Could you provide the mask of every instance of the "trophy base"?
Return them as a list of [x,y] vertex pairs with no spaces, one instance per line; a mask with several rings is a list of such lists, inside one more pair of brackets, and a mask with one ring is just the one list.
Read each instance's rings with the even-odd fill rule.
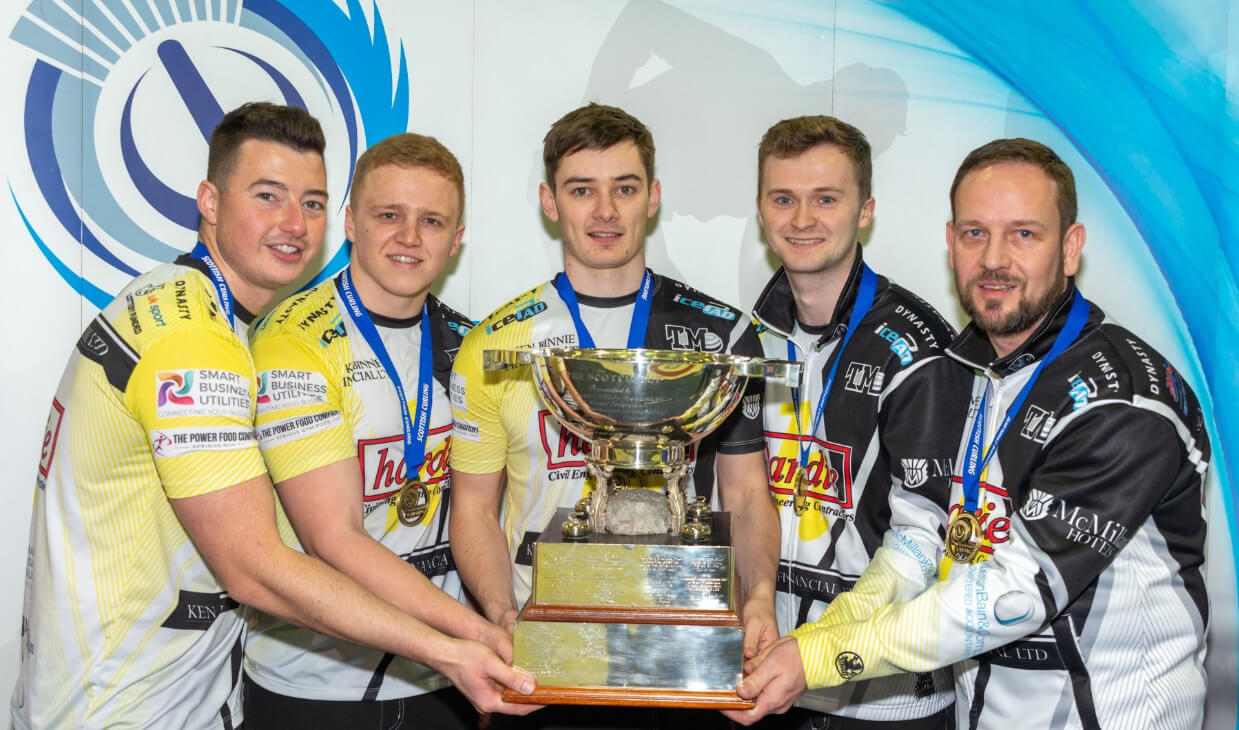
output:
[[755,703],[740,698],[735,692],[691,691],[666,689],[557,687],[539,685],[532,694],[524,695],[505,689],[503,695],[503,701],[518,704],[659,707],[686,709],[744,710],[753,708]]

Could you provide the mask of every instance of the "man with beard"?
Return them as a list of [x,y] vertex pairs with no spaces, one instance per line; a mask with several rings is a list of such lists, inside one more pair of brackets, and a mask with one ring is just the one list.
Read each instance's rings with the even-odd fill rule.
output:
[[[921,571],[917,555],[901,554],[902,563],[868,569],[853,591],[836,599],[816,624],[803,625],[756,658],[740,688],[741,696],[762,698],[759,708],[789,703],[804,690],[955,664],[958,725],[973,728],[1048,727],[1201,727],[1205,692],[1204,658],[1208,608],[1203,576],[1205,529],[1201,491],[1210,451],[1200,404],[1177,370],[1148,345],[1084,299],[1073,283],[1086,233],[1077,216],[1072,172],[1048,147],[1026,139],[1006,139],[975,149],[962,163],[951,189],[953,220],[945,227],[950,259],[962,305],[973,320],[947,352],[975,373],[971,408],[962,430],[943,559],[935,583],[910,600],[899,598]],[[915,522],[892,521],[895,536],[917,530]],[[896,518],[906,493],[892,496]]]

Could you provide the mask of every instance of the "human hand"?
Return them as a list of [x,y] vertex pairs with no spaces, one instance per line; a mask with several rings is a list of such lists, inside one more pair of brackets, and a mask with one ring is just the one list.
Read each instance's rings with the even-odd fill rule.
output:
[[472,638],[488,647],[498,655],[501,660],[510,664],[513,659],[513,636],[511,630],[491,622],[479,619],[476,633]]
[[753,724],[769,714],[781,714],[786,712],[807,687],[802,661],[795,637],[786,636],[768,645],[765,650],[745,663],[746,674],[736,690],[741,698],[755,701],[755,707],[747,710],[729,710],[722,713],[733,721],[746,726]]
[[504,702],[501,696],[505,687],[526,696],[534,691],[536,683],[533,677],[523,670],[510,666],[488,647],[479,642],[464,640],[453,640],[454,651],[443,657],[435,668],[445,675],[466,697],[481,714],[497,712],[512,715],[525,715],[541,708],[541,705]]
[[773,642],[778,639],[778,629],[772,599],[751,598],[745,602],[741,612],[744,631],[744,642],[743,653],[746,660],[752,659],[764,650]]

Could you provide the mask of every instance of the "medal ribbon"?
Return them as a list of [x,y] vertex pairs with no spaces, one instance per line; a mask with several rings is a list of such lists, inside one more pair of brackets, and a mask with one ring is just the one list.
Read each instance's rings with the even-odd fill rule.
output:
[[394,386],[397,393],[403,427],[406,480],[418,482],[418,475],[425,458],[425,451],[433,393],[432,383],[433,363],[433,351],[430,322],[427,303],[423,304],[421,319],[421,341],[419,355],[417,416],[416,426],[411,416],[401,378],[369,314],[362,305],[351,280],[350,270],[346,267],[335,280],[336,287],[346,305],[346,312],[380,362]]
[[[643,349],[651,310],[652,290],[652,275],[646,268],[635,302],[627,340],[627,349]],[[576,295],[566,274],[560,271],[553,281],[556,290],[568,309],[574,323],[578,337],[578,345],[582,348],[596,348],[595,343],[580,315],[580,309]]]
[[[876,291],[877,275],[866,265],[862,264],[861,276],[856,297],[846,331],[840,343],[832,355],[832,364],[826,377],[816,405],[807,441],[800,426],[800,400],[798,387],[791,389],[795,419],[799,440],[799,465],[802,475],[807,471],[811,443],[823,418],[825,405],[839,366],[843,352],[864,317],[872,307]],[[795,343],[790,338],[787,343],[788,359],[793,362],[798,361]]]
[[200,240],[189,254],[202,261],[206,265],[220,301],[221,310],[230,328],[234,327],[233,318],[233,300],[227,282],[218,266],[204,244]]
[[996,451],[997,446],[1013,421],[1043,370],[1069,346],[1080,334],[1089,316],[1090,307],[1077,289],[1065,323],[1048,352],[1039,364],[1007,410],[990,443],[982,448],[988,391],[988,383],[970,433],[962,478],[962,486],[965,498],[964,510],[974,514],[978,508],[981,475]]

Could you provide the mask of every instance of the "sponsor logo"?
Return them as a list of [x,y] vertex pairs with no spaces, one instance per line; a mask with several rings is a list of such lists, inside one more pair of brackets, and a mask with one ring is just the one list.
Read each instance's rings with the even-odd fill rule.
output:
[[903,472],[903,486],[910,489],[918,488],[927,483],[930,478],[949,477],[953,476],[953,460],[949,458],[905,458],[900,460]]
[[1027,501],[1020,511],[1021,516],[1029,522],[1052,518],[1068,526],[1064,538],[1070,542],[1087,546],[1104,557],[1110,557],[1128,542],[1130,535],[1128,527],[1114,520],[1104,519],[1096,513],[1071,505],[1066,501],[1040,490],[1032,489]]
[[874,395],[880,395],[884,382],[884,373],[882,369],[874,365],[852,361],[848,365],[845,375],[844,385],[846,390],[863,394]]
[[1165,383],[1167,391],[1173,402],[1180,406],[1181,413],[1186,416],[1188,412],[1188,406],[1186,398],[1186,387],[1183,380],[1176,370],[1168,363],[1164,363]]
[[251,415],[251,381],[236,373],[222,370],[200,369],[179,371],[161,371],[156,374],[156,394],[157,416],[161,418],[183,416],[195,416],[214,415],[249,419]]
[[708,315],[730,321],[734,321],[737,317],[736,313],[729,308],[724,306],[703,302],[686,297],[680,294],[676,294],[673,298],[673,301],[682,305],[699,310]]
[[154,323],[159,327],[166,327],[166,322],[156,297],[150,296],[148,299],[148,311]]
[[860,656],[854,652],[846,651],[838,654],[835,659],[835,667],[840,676],[845,680],[850,680],[860,675],[864,670],[864,665]]
[[[812,506],[833,516],[850,520],[854,518],[850,511],[853,506],[850,447],[813,437],[804,477],[804,484]],[[772,493],[789,498],[793,496],[793,479],[799,466],[798,447],[800,440],[795,434],[766,431],[768,453],[773,455],[768,458],[768,477]]]
[[1115,391],[1119,390],[1118,375],[1114,368],[1102,352],[1094,352],[1091,357],[1094,363],[1099,369],[1101,375],[1108,389]]
[[1009,365],[1009,368],[1011,372],[1017,371],[1031,365],[1035,360],[1035,356],[1030,353],[1025,353],[1015,358]]
[[1160,394],[1161,376],[1152,361],[1149,355],[1140,342],[1130,338],[1126,338],[1127,343],[1139,360],[1146,375],[1149,392],[1154,395]]
[[84,345],[97,357],[102,357],[108,353],[109,347],[107,343],[98,333],[92,329],[87,331],[83,340]]
[[339,411],[330,411],[286,418],[258,426],[257,437],[261,446],[265,449],[300,439],[307,435],[343,425],[343,420]]
[[[562,426],[548,410],[538,411],[539,433],[546,460],[547,479],[551,481],[584,478],[586,474],[585,468],[586,464],[585,458],[591,450],[590,442]],[[690,462],[695,459],[695,445],[690,445],[686,453]]]
[[331,327],[340,321],[340,314],[335,311],[336,307],[335,299],[333,296],[325,303],[305,316],[297,325],[301,331],[306,331],[312,328],[318,321],[331,315]]
[[667,324],[665,328],[665,334],[671,348],[675,350],[690,350],[706,352],[722,352],[725,344],[719,336],[706,328],[691,328],[679,325]]
[[453,426],[445,426],[429,430],[429,439],[441,436],[445,437],[432,447],[428,442],[426,456],[419,474],[408,475],[403,450],[403,435],[372,439],[362,439],[357,442],[358,454],[363,480],[363,502],[372,502],[394,496],[410,477],[415,477],[429,490],[436,488],[446,479],[448,471],[448,456]]
[[487,326],[486,333],[491,334],[510,324],[523,321],[532,318],[545,311],[548,307],[547,303],[543,301],[536,301],[519,305],[515,311],[511,312],[499,320]]
[[761,394],[751,394],[743,397],[741,406],[743,414],[747,419],[752,420],[756,419],[760,415],[761,407]]
[[335,340],[342,337],[347,337],[347,331],[341,317],[337,314],[327,329],[323,331],[319,338],[320,346],[326,347]]
[[[24,108],[17,113],[24,136],[13,145],[26,153],[27,163],[5,174],[30,240],[66,284],[98,308],[103,309],[120,287],[149,264],[173,259],[179,252],[165,242],[194,235],[198,226],[195,192],[208,134],[238,100],[259,98],[308,109],[341,139],[345,171],[370,143],[407,129],[410,108],[408,68],[402,43],[389,41],[379,9],[331,0],[260,0],[214,3],[128,2],[124,0],[96,0],[86,5],[28,1],[11,35],[34,62],[25,82]],[[326,265],[332,273],[347,263],[347,247],[341,247]],[[342,172],[332,183],[332,192],[349,189],[351,172]],[[47,120],[73,118],[81,124],[50,125]],[[78,203],[91,200],[91,215],[83,216]],[[71,261],[89,260],[87,277]],[[84,177],[61,174],[85,168]],[[191,122],[169,126],[170,117]],[[102,130],[84,138],[81,129]]]
[[227,451],[250,447],[256,444],[256,437],[253,429],[247,426],[171,428],[155,430],[150,433],[152,455],[156,457],[165,458],[201,451]]
[[889,343],[891,352],[895,354],[903,366],[910,364],[919,348],[915,341],[909,336],[900,333],[888,327],[885,322],[873,330],[877,335]]
[[575,333],[569,333],[545,338],[539,341],[535,342],[533,346],[541,348],[546,347],[577,347],[578,341]]
[[1022,437],[1038,443],[1045,443],[1056,422],[1056,418],[1051,412],[1034,405],[1030,405],[1026,414],[1020,433]]
[[58,442],[59,431],[64,417],[64,407],[53,397],[52,406],[45,428],[38,467],[38,474],[37,483],[40,488],[44,488],[55,453]]
[[1069,395],[1073,402],[1073,410],[1077,410],[1087,405],[1092,399],[1096,397],[1098,390],[1095,382],[1093,378],[1089,377],[1086,383],[1079,372],[1068,379],[1069,387]]
[[345,374],[343,378],[343,383],[346,387],[351,385],[369,381],[386,380],[388,376],[380,360],[376,358],[362,358],[345,363]]
[[926,346],[932,349],[936,349],[938,345],[936,338],[931,329],[916,310],[902,304],[898,304],[895,309],[896,315],[901,316],[911,324],[922,337]]
[[467,324],[449,320],[446,323],[448,328],[462,337],[472,330],[474,325]]
[[325,377],[320,373],[302,370],[282,369],[262,371],[259,375],[257,402],[259,412],[267,412],[284,408],[321,404],[327,402],[327,385]]
[[458,417],[454,418],[453,433],[453,438],[465,440],[477,443],[481,442],[480,428],[478,424]]
[[467,379],[465,375],[457,372],[452,372],[449,381],[449,389],[450,402],[453,408],[464,411],[468,409],[467,402]]

